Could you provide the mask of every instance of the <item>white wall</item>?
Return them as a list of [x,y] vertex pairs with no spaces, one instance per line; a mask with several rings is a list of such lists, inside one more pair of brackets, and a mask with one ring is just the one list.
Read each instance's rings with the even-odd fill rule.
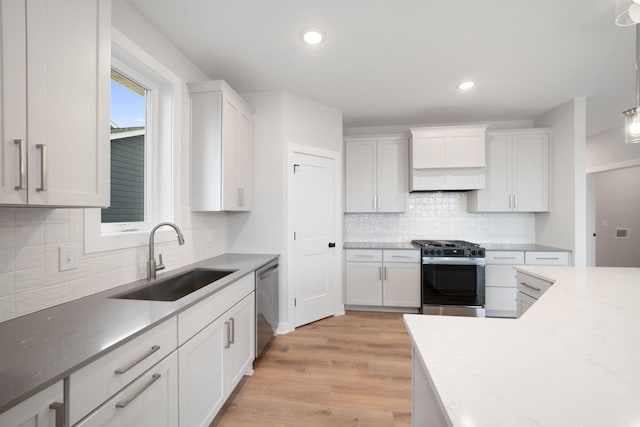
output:
[[[0,321],[75,299],[146,277],[147,246],[122,250],[83,255],[83,209],[0,208]],[[185,246],[178,246],[175,241],[157,245],[156,253],[162,252],[168,270],[226,252],[226,215],[221,213],[191,213],[189,209],[189,100],[186,82],[208,79],[206,75],[193,64],[173,45],[124,0],[113,0],[113,26],[149,53],[182,79],[183,85],[182,110],[181,127],[178,131],[177,150],[180,173],[176,176],[179,224],[185,234]],[[80,255],[77,269],[65,272],[58,272],[58,249],[61,245],[77,247]]]
[[586,104],[584,98],[576,98],[554,109],[535,120],[535,127],[547,127],[552,129],[550,149],[550,213],[536,213],[536,244],[559,247],[572,250],[575,265],[586,265],[587,259],[586,238],[587,234],[586,171],[585,165],[586,137]]
[[[640,182],[640,167],[633,167],[594,174],[596,209],[596,232],[597,236],[596,255],[596,265],[612,267],[640,267],[640,205],[640,192],[637,187]],[[615,228],[629,228],[629,238],[616,238]]]
[[455,239],[466,240],[478,243],[535,243],[535,214],[525,213],[467,213],[467,192],[429,192],[427,193],[411,193],[409,197],[409,209],[407,213],[387,214],[345,214],[345,242],[371,242],[378,241],[391,242],[410,241],[414,239]]
[[587,149],[586,158],[587,172],[596,172],[632,166],[640,164],[640,144],[625,144],[624,123],[621,116],[620,126],[614,128],[604,132],[591,136],[587,140]]
[[[247,92],[240,94],[254,109],[254,209],[248,213],[235,213],[227,215],[229,248],[230,252],[263,252],[280,254],[280,284],[279,291],[280,323],[278,328],[280,333],[293,329],[294,314],[292,285],[288,281],[289,260],[288,205],[287,178],[288,151],[289,143],[322,150],[342,152],[342,115],[340,111],[288,92],[272,91],[270,92]],[[340,215],[341,225],[342,205],[336,215]]]

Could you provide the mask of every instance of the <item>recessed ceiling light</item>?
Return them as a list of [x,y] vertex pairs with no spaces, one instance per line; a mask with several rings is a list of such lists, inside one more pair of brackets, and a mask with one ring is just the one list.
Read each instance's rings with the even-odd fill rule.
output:
[[317,30],[307,30],[303,35],[303,39],[307,44],[312,45],[316,45],[322,42],[323,38],[323,35]]
[[468,90],[474,87],[475,85],[476,84],[472,81],[466,81],[468,82],[463,82],[458,85],[458,89],[463,90]]

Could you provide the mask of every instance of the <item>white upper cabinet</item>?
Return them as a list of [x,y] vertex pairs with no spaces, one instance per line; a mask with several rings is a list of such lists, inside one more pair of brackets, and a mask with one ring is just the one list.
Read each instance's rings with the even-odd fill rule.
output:
[[2,81],[2,110],[0,123],[2,138],[0,204],[22,204],[49,206],[107,206],[109,202],[109,91],[111,10],[109,0],[35,0],[31,1],[3,0],[1,4],[2,34],[2,49],[0,69]]
[[405,136],[376,136],[363,138],[351,138],[346,140],[346,212],[406,212],[408,208],[408,142]]
[[543,212],[549,210],[549,168],[548,164],[549,148],[549,130],[545,129],[494,130],[487,134],[487,183],[485,189],[469,193],[468,200],[468,210],[474,212]]
[[485,134],[487,126],[447,126],[416,128],[410,129],[411,136],[410,153],[410,191],[464,190],[484,188],[485,184]]
[[253,176],[253,115],[247,103],[228,85],[223,81],[208,81],[189,84],[191,95],[191,209],[195,211],[250,211],[252,206]]

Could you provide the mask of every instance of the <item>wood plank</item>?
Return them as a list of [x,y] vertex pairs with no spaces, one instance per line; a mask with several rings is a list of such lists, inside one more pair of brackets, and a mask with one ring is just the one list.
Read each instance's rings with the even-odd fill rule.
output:
[[411,425],[411,344],[400,314],[357,311],[342,316],[328,318],[302,327],[289,334],[276,337],[263,356],[255,363],[253,376],[244,378],[209,427],[233,426],[238,427],[340,426],[399,427]]

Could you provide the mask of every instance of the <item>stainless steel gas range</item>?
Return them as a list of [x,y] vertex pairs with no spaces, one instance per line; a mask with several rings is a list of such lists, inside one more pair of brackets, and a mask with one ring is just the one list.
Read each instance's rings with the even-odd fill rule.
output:
[[413,244],[421,249],[422,259],[422,306],[424,314],[437,314],[482,317],[485,315],[485,249],[479,245],[469,242],[457,240],[413,240]]

